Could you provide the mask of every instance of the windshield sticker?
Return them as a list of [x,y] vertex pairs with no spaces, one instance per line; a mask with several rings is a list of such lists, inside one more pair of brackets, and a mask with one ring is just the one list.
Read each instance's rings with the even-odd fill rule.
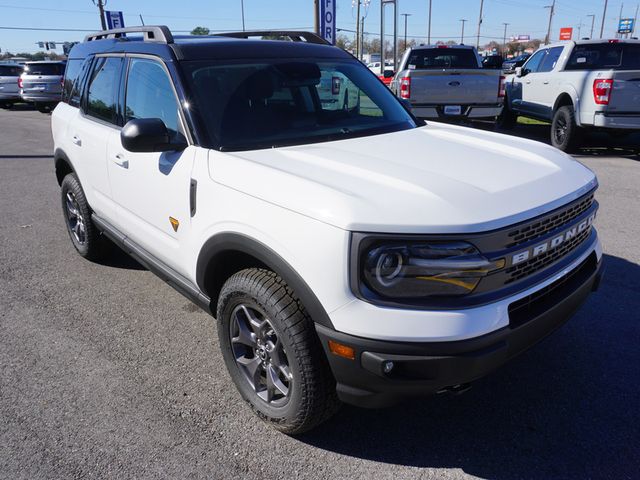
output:
[[410,70],[414,70],[416,69],[416,65],[410,64],[408,66],[409,71]]
[[586,57],[580,57],[576,59],[576,63],[586,63],[587,60]]

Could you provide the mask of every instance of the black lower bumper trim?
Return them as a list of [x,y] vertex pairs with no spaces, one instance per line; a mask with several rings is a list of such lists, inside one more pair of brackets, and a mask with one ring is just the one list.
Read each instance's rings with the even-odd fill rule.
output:
[[[366,339],[345,334],[317,324],[316,328],[328,358],[337,383],[338,394],[342,401],[359,406],[374,408],[391,405],[406,397],[432,394],[449,387],[468,383],[484,376],[532,346],[566,322],[584,302],[592,290],[598,285],[601,274],[601,265],[593,254],[564,279],[551,285],[541,294],[528,299],[526,318],[523,308],[518,308],[520,318],[507,327],[483,336],[467,340],[448,342],[390,342]],[[329,339],[350,346],[356,351],[355,360],[346,359],[331,353],[328,348]],[[389,361],[394,365],[389,370]]]

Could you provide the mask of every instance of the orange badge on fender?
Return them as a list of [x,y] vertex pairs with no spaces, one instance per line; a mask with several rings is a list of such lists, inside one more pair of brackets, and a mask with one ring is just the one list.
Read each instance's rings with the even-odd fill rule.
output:
[[169,220],[174,231],[175,232],[177,232],[179,225],[179,221],[175,218],[170,216],[169,219]]

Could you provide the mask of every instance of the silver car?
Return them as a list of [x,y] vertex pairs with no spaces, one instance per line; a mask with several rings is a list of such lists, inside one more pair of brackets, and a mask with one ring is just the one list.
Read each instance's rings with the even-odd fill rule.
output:
[[18,80],[23,71],[23,67],[18,64],[6,64],[0,64],[0,107],[9,109],[12,104],[21,100]]
[[26,63],[19,82],[20,88],[20,94],[23,101],[35,104],[36,108],[42,112],[50,112],[61,99],[63,77],[64,75],[66,63],[57,61],[37,61]]

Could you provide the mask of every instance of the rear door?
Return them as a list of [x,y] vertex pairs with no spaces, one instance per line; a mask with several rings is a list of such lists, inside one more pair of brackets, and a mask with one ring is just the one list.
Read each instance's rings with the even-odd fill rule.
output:
[[0,100],[4,97],[14,97],[19,95],[18,79],[23,69],[17,65],[0,65]]
[[62,90],[62,79],[64,74],[65,66],[63,63],[26,63],[25,70],[22,76],[23,94],[47,94],[54,95],[61,94]]

